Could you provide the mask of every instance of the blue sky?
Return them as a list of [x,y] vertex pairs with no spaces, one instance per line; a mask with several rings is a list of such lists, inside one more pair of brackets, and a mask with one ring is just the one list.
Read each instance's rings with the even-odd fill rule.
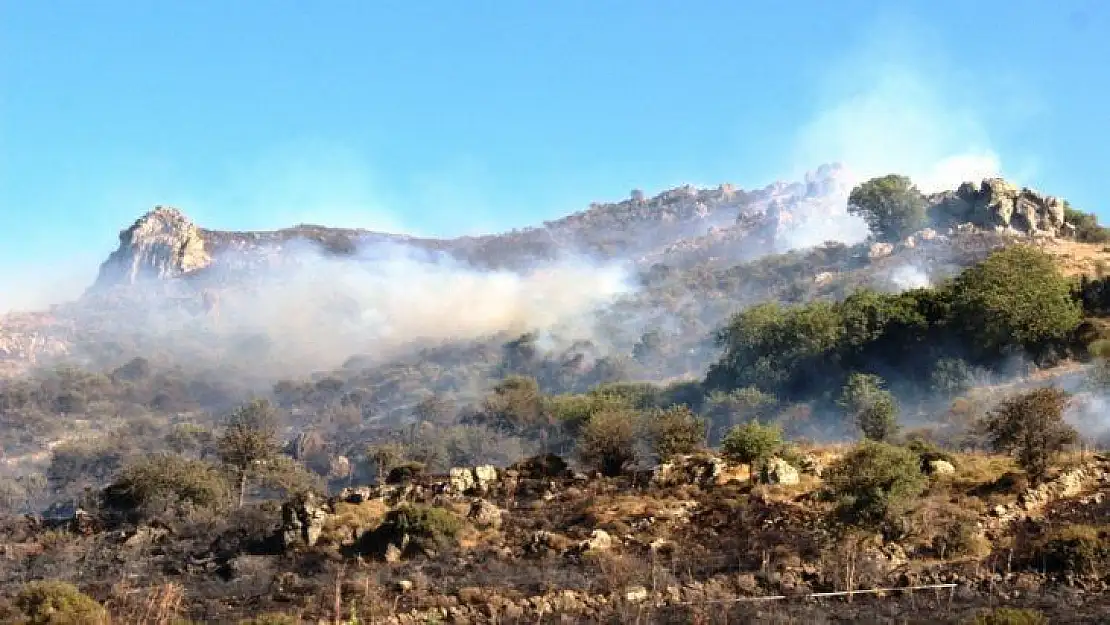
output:
[[11,293],[88,272],[115,245],[117,232],[156,202],[180,206],[202,226],[262,230],[304,221],[441,235],[484,232],[530,225],[584,208],[591,200],[618,200],[634,187],[654,192],[679,183],[763,185],[834,159],[859,161],[866,171],[889,169],[927,176],[937,164],[994,163],[1006,174],[1096,212],[1108,210],[1110,118],[1104,103],[1110,98],[1110,6],[1094,0],[957,2],[582,0],[550,2],[240,1],[0,0],[0,289]]

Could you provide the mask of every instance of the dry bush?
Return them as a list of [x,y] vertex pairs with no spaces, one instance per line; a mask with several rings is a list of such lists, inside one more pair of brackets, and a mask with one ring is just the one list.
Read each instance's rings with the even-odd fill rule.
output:
[[601,594],[622,593],[630,586],[643,586],[649,589],[669,585],[673,579],[666,568],[658,566],[647,560],[632,554],[615,554],[606,552],[588,554],[583,558],[582,566],[595,576],[595,584],[591,591]]
[[320,545],[346,545],[355,544],[364,533],[375,530],[380,526],[388,511],[388,506],[383,502],[376,499],[356,504],[345,502],[340,502],[335,505],[334,514],[327,517],[320,538]]
[[114,587],[111,598],[106,602],[106,606],[113,616],[113,622],[122,623],[129,625],[182,625],[181,616],[184,610],[186,596],[185,589],[179,584],[170,582],[155,587],[133,589],[123,584]]

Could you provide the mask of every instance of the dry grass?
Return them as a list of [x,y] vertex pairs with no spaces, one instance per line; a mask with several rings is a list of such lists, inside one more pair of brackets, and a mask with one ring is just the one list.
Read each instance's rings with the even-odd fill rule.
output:
[[1085,275],[1093,277],[1100,277],[1105,274],[1110,267],[1110,246],[1103,244],[1082,243],[1065,239],[1044,240],[1041,244],[1043,250],[1055,257],[1062,273],[1069,276],[1076,276]]
[[175,625],[183,622],[181,618],[184,608],[186,595],[183,587],[179,584],[172,582],[149,588],[132,588],[126,583],[117,584],[113,589],[111,598],[106,602],[106,606],[113,615],[113,623],[128,625]]

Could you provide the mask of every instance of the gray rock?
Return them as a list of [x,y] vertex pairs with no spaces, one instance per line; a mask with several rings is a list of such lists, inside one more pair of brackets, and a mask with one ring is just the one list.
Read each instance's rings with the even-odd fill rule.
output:
[[649,598],[649,592],[644,586],[633,586],[625,590],[624,599],[630,603],[641,603],[645,601]]
[[290,547],[300,544],[311,547],[317,543],[329,513],[324,504],[315,494],[308,493],[282,505],[282,532],[283,542],[286,547]]
[[471,505],[468,515],[468,519],[480,528],[486,528],[499,529],[502,522],[502,510],[492,503],[482,499],[476,499]]
[[948,461],[938,459],[936,460],[932,460],[927,463],[927,472],[931,475],[952,475],[956,473],[955,467]]
[[799,483],[800,479],[799,471],[784,460],[779,458],[772,458],[767,464],[762,473],[762,479],[765,483],[772,484],[791,485]]

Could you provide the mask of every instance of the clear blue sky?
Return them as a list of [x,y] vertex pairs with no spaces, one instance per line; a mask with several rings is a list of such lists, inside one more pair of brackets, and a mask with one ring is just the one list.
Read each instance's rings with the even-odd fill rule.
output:
[[[177,204],[202,225],[217,228],[273,228],[302,220],[447,235],[525,226],[583,208],[591,200],[618,200],[635,186],[652,192],[678,183],[762,185],[833,155],[798,145],[832,132],[834,147],[857,130],[876,141],[895,135],[905,161],[920,143],[945,135],[918,160],[971,147],[988,149],[1024,181],[1094,211],[1106,211],[1110,181],[1110,6],[1096,0],[1050,2],[1039,0],[905,2],[597,0],[447,2],[240,0],[121,1],[0,0],[0,272],[0,288],[64,248],[67,256],[98,259],[114,247],[117,232],[154,203]],[[881,116],[906,103],[923,107],[908,117],[924,125],[903,137]],[[851,104],[878,88],[878,108]],[[887,79],[910,74],[921,93]],[[838,130],[821,130],[830,110]],[[868,145],[841,149],[853,155]]]

